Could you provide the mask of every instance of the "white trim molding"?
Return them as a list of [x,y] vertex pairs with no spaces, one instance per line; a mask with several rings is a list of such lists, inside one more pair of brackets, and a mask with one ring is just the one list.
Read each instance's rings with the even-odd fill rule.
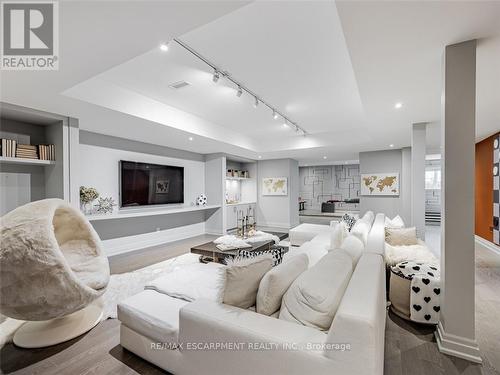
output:
[[479,244],[493,252],[499,255],[500,255],[500,246],[498,246],[492,242],[489,241],[477,235],[475,235],[475,240],[476,244]]
[[133,251],[144,249],[150,247],[166,244],[167,243],[205,234],[205,222],[197,223],[170,229],[148,233],[112,239],[104,240],[102,242],[105,252],[108,257]]
[[436,339],[439,351],[443,353],[464,359],[476,363],[482,363],[482,359],[480,355],[480,351],[476,340],[472,340],[464,337],[457,336],[452,334],[448,334],[445,332],[441,322],[439,322],[435,334]]

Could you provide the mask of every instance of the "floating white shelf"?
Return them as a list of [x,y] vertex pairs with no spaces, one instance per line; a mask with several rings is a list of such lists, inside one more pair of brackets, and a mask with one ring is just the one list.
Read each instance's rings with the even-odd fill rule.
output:
[[239,177],[232,177],[226,176],[226,180],[251,180],[251,178]]
[[43,165],[41,166],[55,165],[56,162],[51,160],[29,159],[20,158],[12,157],[0,157],[0,163],[5,164],[13,164],[34,165]]
[[103,214],[85,215],[89,221],[108,220],[128,218],[149,216],[164,215],[196,211],[200,211],[220,208],[220,205],[207,205],[205,206],[185,206],[173,208],[155,209],[130,209],[122,210],[118,212],[110,214]]
[[244,202],[228,203],[226,203],[226,206],[234,206],[250,204],[256,204],[256,202],[254,201],[246,201]]

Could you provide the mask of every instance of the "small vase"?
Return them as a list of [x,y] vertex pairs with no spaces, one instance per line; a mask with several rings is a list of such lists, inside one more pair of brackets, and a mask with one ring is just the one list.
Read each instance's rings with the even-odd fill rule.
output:
[[80,208],[82,212],[86,215],[88,215],[92,214],[92,206],[90,202],[86,203],[81,203]]

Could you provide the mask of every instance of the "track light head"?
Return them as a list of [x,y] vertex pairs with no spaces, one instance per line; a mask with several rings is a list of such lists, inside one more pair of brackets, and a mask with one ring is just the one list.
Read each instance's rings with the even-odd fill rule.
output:
[[238,96],[236,97],[241,97],[243,92],[242,88],[239,86],[236,94]]
[[213,76],[213,82],[216,83],[217,83],[220,78],[220,73],[216,70],[215,69]]
[[273,119],[275,119],[275,121],[278,117],[278,115],[276,111],[274,109],[273,111]]
[[255,97],[254,105],[253,103],[254,108],[257,108],[259,104],[259,101],[257,97]]
[[288,128],[289,126],[286,119],[284,119],[284,122],[282,126],[285,128]]

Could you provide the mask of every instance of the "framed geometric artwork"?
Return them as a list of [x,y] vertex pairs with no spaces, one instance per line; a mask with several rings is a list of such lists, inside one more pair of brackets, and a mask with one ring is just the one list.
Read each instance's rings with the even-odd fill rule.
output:
[[361,174],[361,196],[399,196],[399,173],[371,173],[369,174]]

